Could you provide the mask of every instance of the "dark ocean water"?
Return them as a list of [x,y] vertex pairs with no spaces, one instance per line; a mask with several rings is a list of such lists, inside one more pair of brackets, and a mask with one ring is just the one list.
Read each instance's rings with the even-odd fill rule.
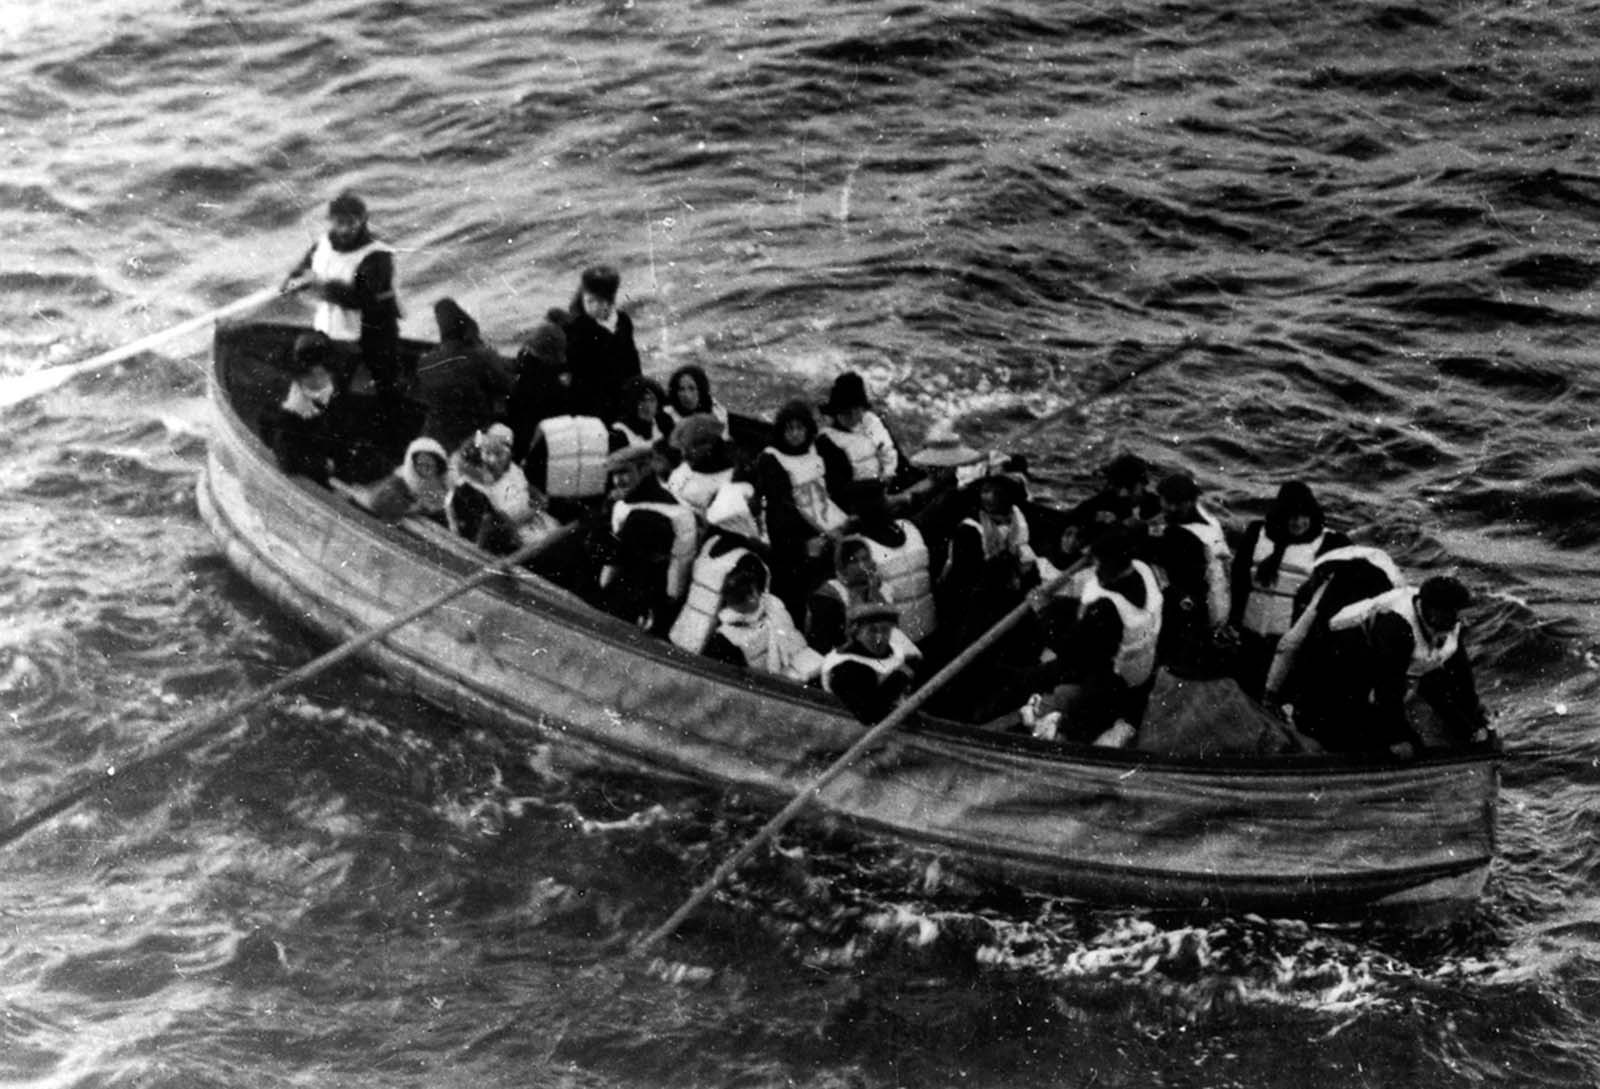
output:
[[[452,294],[508,349],[595,259],[618,263],[651,372],[702,361],[726,399],[756,410],[858,368],[909,437],[946,415],[979,440],[1084,397],[1082,408],[1026,446],[1041,481],[1071,499],[1119,449],[1193,471],[1232,520],[1256,516],[1283,479],[1307,478],[1339,524],[1420,572],[1453,571],[1474,589],[1473,658],[1508,749],[1498,862],[1485,903],[1460,926],[1419,937],[1262,919],[1182,920],[983,890],[889,852],[810,829],[749,871],[651,967],[622,956],[621,942],[656,924],[757,822],[740,801],[581,768],[427,711],[355,668],[323,678],[203,755],[137,778],[0,853],[0,1085],[80,1087],[365,1086],[1590,1086],[1600,1083],[1597,687],[1600,379],[1594,372],[1600,10],[1577,3],[736,3],[241,3],[19,0],[0,19],[0,375],[27,373],[133,340],[270,284],[304,252],[334,191],[354,185],[400,252],[408,333],[431,336],[431,301]],[[318,649],[228,570],[196,514],[192,486],[204,452],[203,336],[6,413],[0,450],[0,817],[25,812],[70,774],[295,668]],[[1108,398],[1091,391],[1187,334],[1204,344]]]

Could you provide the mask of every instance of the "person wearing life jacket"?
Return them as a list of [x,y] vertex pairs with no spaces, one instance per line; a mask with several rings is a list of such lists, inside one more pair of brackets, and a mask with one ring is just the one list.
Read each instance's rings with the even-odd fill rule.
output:
[[701,413],[684,418],[671,431],[670,442],[681,454],[683,460],[676,465],[666,479],[666,489],[694,510],[698,519],[704,524],[707,510],[719,490],[733,480],[735,472],[733,449],[717,420],[710,414]]
[[707,508],[707,535],[692,565],[687,595],[669,633],[669,638],[676,646],[700,654],[717,623],[717,614],[722,605],[724,583],[736,562],[745,555],[755,555],[766,567],[768,560],[768,548],[752,505],[755,495],[753,486],[746,482],[731,482],[720,489]]
[[1226,650],[1233,642],[1233,632],[1227,627],[1231,605],[1229,574],[1231,552],[1221,523],[1199,504],[1199,488],[1191,475],[1178,471],[1165,477],[1156,488],[1163,512],[1163,531],[1151,542],[1150,556],[1164,577],[1165,614],[1162,629],[1161,660],[1176,674],[1186,677],[1213,677],[1230,671],[1234,662]]
[[664,444],[670,425],[660,411],[661,393],[654,380],[641,376],[636,376],[625,381],[616,398],[617,415],[610,425],[610,447],[613,452],[626,446],[642,446],[657,450]]
[[445,449],[437,440],[422,436],[410,444],[400,465],[373,490],[367,506],[375,516],[392,524],[408,516],[421,516],[442,524],[448,524],[446,509],[449,490],[448,470],[449,459]]
[[[513,389],[514,373],[508,361],[483,339],[476,321],[453,299],[445,296],[433,304],[440,344],[422,354],[417,361],[413,395],[428,408],[422,432],[448,449],[455,449],[469,436],[495,422],[501,406]],[[519,460],[516,441],[513,442],[513,460]]]
[[694,416],[709,415],[718,423],[722,438],[730,438],[728,410],[720,403],[714,400],[706,371],[698,365],[689,364],[680,367],[672,373],[666,387],[666,397],[661,409],[675,433],[668,436],[676,444],[675,429],[680,423]]
[[342,454],[339,423],[341,398],[331,373],[329,341],[322,333],[301,333],[294,342],[291,359],[292,379],[282,402],[265,410],[260,421],[263,440],[273,451],[279,466],[286,473],[300,475],[326,486]]
[[848,637],[847,615],[852,606],[866,604],[888,604],[868,540],[858,536],[847,536],[840,541],[835,552],[835,575],[815,589],[808,599],[805,620],[805,633],[808,643],[822,654],[842,646]]
[[971,511],[966,488],[987,472],[985,454],[965,444],[950,421],[939,421],[929,429],[922,446],[909,460],[924,477],[911,489],[916,506],[912,518],[929,549],[929,570],[936,573],[943,571],[948,552],[949,541],[956,528]]
[[722,604],[717,613],[716,627],[707,640],[703,652],[707,657],[735,666],[771,674],[802,684],[817,680],[824,658],[805,643],[784,603],[767,591],[768,572],[764,563],[752,552],[737,559],[724,582]]
[[1145,460],[1131,453],[1123,453],[1114,458],[1101,469],[1101,487],[1097,492],[1071,509],[1065,519],[1066,526],[1061,539],[1051,551],[1058,566],[1065,569],[1087,559],[1089,542],[1101,532],[1114,526],[1122,526],[1134,533],[1136,554],[1146,553],[1153,526],[1160,527],[1162,511],[1160,499],[1150,485],[1150,468]]
[[1283,484],[1263,518],[1248,525],[1232,563],[1230,623],[1240,632],[1240,647],[1234,675],[1247,694],[1259,695],[1278,642],[1293,622],[1295,595],[1310,579],[1317,557],[1350,543],[1344,534],[1326,529],[1323,512],[1312,491],[1305,483],[1294,479]]
[[[1301,709],[1300,726],[1331,751],[1382,751],[1405,759],[1423,747],[1446,747],[1489,740],[1488,721],[1477,693],[1465,647],[1461,614],[1471,603],[1470,594],[1458,580],[1448,576],[1432,576],[1419,587],[1401,587],[1344,607],[1328,620],[1330,655],[1310,668],[1336,671],[1341,680],[1336,701]],[[1428,707],[1430,714],[1409,706],[1414,701]]]
[[1157,672],[1157,652],[1165,610],[1157,572],[1133,554],[1138,535],[1125,525],[1113,525],[1094,536],[1088,545],[1093,566],[1071,581],[1043,606],[1042,616],[1049,644],[1057,656],[1056,672],[1062,683],[1039,701],[1032,701],[1024,720],[1039,737],[1122,747],[1130,743],[1143,720]]
[[543,497],[534,493],[522,469],[511,460],[512,432],[505,424],[495,424],[469,438],[450,459],[450,490],[445,510],[450,529],[493,554],[504,555],[515,551],[525,542],[558,528],[545,511]]
[[849,517],[827,485],[830,475],[825,458],[839,456],[835,450],[824,456],[815,443],[817,426],[809,405],[804,400],[792,400],[779,409],[773,422],[771,443],[759,454],[752,472],[772,548],[772,590],[793,613],[802,610],[809,591],[827,575],[833,548]]
[[595,265],[583,270],[577,290],[570,304],[565,329],[567,357],[572,369],[574,396],[582,410],[573,414],[596,414],[609,424],[624,410],[618,396],[628,379],[641,376],[642,370],[631,318],[616,302],[621,280],[619,272],[609,265]]
[[863,603],[852,606],[847,615],[848,638],[844,645],[830,651],[821,662],[821,685],[842,702],[857,718],[866,723],[878,723],[906,698],[916,682],[922,659],[920,649],[897,627],[898,613],[890,604]]
[[312,325],[338,345],[346,362],[335,376],[341,388],[349,389],[357,364],[364,364],[380,398],[397,397],[401,391],[398,350],[400,309],[396,291],[393,249],[371,235],[365,201],[346,190],[328,203],[326,232],[290,272],[282,285],[285,293],[302,292],[316,299]]
[[[660,580],[661,592],[668,601],[681,602],[688,589],[689,575],[698,547],[698,528],[692,510],[665,490],[656,472],[655,454],[652,448],[633,445],[613,452],[608,463],[614,501],[610,515],[610,526],[617,545],[612,561],[602,571],[599,581],[602,590],[631,562],[625,551],[627,522],[636,516],[647,513],[665,519],[672,532]],[[631,563],[633,571],[642,569],[639,563]]]
[[852,502],[856,513],[847,528],[850,533],[866,542],[886,601],[894,605],[899,612],[899,628],[920,647],[937,629],[937,617],[928,549],[920,530],[912,521],[894,516],[883,483],[874,482],[852,487]]
[[[1037,558],[1031,545],[1031,529],[1022,507],[1027,488],[1019,474],[991,472],[970,486],[968,513],[955,528],[950,538],[947,556],[935,588],[938,615],[953,642],[963,645],[984,631],[1019,602],[1038,581]],[[1003,642],[1015,644],[1024,633],[1021,625]]]
[[1341,670],[1297,669],[1302,660],[1313,661],[1327,658],[1322,645],[1328,638],[1328,620],[1347,606],[1408,584],[1404,575],[1387,552],[1372,546],[1351,544],[1326,552],[1314,559],[1310,576],[1297,592],[1292,607],[1292,624],[1276,644],[1273,659],[1265,678],[1262,700],[1270,709],[1288,705],[1315,707],[1336,699],[1344,683]]
[[902,467],[902,456],[888,428],[871,406],[863,379],[856,372],[846,372],[835,380],[826,401],[820,407],[823,422],[816,439],[819,449],[837,451],[839,456],[828,461],[841,475],[847,466],[849,472],[830,482],[830,488],[837,494],[844,494],[849,485],[878,482],[888,489],[894,485]]

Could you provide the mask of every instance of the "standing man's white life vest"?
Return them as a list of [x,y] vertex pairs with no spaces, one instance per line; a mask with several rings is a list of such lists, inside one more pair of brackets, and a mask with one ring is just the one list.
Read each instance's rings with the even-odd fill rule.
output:
[[1121,640],[1113,660],[1113,671],[1131,687],[1136,688],[1147,682],[1155,671],[1157,642],[1160,636],[1163,600],[1154,572],[1143,561],[1134,560],[1131,565],[1140,577],[1144,587],[1146,599],[1143,607],[1136,606],[1123,595],[1104,588],[1092,570],[1084,583],[1079,610],[1080,619],[1094,601],[1109,600],[1118,612],[1122,627]]
[[[342,252],[334,248],[325,234],[318,242],[312,254],[310,271],[321,280],[349,287],[355,286],[357,269],[367,256],[376,252],[393,253],[392,247],[373,239],[357,250]],[[362,313],[359,309],[349,309],[320,298],[314,308],[313,327],[336,342],[354,343],[360,340]]]

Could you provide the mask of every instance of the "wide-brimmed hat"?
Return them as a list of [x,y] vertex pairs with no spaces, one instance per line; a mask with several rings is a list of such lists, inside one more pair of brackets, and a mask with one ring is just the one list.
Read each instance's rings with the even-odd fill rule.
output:
[[851,605],[847,610],[847,622],[849,626],[876,621],[898,622],[900,614],[894,606],[879,602],[866,602]]
[[972,464],[982,460],[984,456],[981,452],[964,444],[950,422],[941,422],[930,429],[920,450],[910,457],[911,464],[921,468],[952,468]]
[[864,382],[860,375],[854,372],[846,372],[835,379],[827,399],[820,407],[823,414],[834,415],[856,408],[870,408],[870,403]]

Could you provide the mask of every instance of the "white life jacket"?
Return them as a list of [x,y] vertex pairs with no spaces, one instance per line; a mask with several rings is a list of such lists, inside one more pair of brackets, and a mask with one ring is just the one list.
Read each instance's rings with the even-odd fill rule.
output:
[[[349,287],[354,287],[358,268],[365,258],[375,252],[393,253],[392,247],[373,239],[357,250],[342,252],[334,248],[325,234],[314,247],[309,270],[321,280]],[[359,341],[363,314],[359,309],[346,308],[320,298],[314,308],[313,327],[335,341],[353,343]]]
[[859,431],[845,430],[832,426],[822,426],[819,431],[819,436],[825,436],[844,453],[850,463],[853,483],[869,482],[887,479],[883,476],[878,450],[871,436]]
[[[1036,557],[1030,545],[1030,531],[1028,522],[1020,507],[1013,506],[1009,520],[1004,523],[997,523],[981,515],[966,518],[962,521],[961,526],[969,526],[976,530],[981,544],[983,559],[987,562],[1008,551],[1014,554],[1020,563],[1026,565],[1036,563]],[[947,556],[941,579],[949,576],[955,553],[953,548]]]
[[815,679],[823,665],[823,657],[810,647],[799,632],[786,608],[778,598],[768,593],[763,595],[761,606],[753,617],[730,609],[719,610],[717,632],[740,650],[748,667],[754,670],[775,674],[802,683]]
[[692,510],[684,503],[638,502],[619,501],[612,507],[611,526],[613,534],[619,534],[628,515],[635,510],[656,512],[666,517],[673,527],[674,537],[667,573],[666,595],[673,600],[680,600],[687,590],[689,576],[698,546],[698,527]]
[[1276,545],[1263,528],[1257,537],[1252,556],[1250,586],[1240,623],[1244,630],[1266,636],[1281,636],[1292,625],[1294,597],[1310,578],[1326,533],[1320,533],[1312,540],[1289,545],[1284,550],[1275,580],[1270,585],[1262,586],[1253,576],[1254,570],[1275,551]]
[[734,470],[730,468],[708,473],[691,468],[686,461],[673,468],[665,483],[665,489],[691,508],[701,521],[705,521],[710,506],[720,488],[732,481]]
[[1220,523],[1208,512],[1196,506],[1202,523],[1184,523],[1181,528],[1188,531],[1203,544],[1206,554],[1206,604],[1208,617],[1213,627],[1227,623],[1231,609],[1229,563],[1232,554]]
[[544,491],[548,496],[566,498],[592,498],[604,494],[607,480],[608,439],[605,424],[596,417],[567,415],[548,418],[540,422],[533,441],[534,445],[544,444],[546,454]]
[[824,463],[814,447],[799,455],[785,453],[769,446],[764,452],[772,456],[784,470],[789,480],[795,506],[805,520],[818,532],[829,533],[842,529],[849,517],[832,499],[826,490]]
[[1388,577],[1393,587],[1397,588],[1405,584],[1406,580],[1404,575],[1389,555],[1381,549],[1364,545],[1347,545],[1330,551],[1317,557],[1313,564],[1313,571],[1326,565],[1354,560],[1360,560],[1368,563],[1382,572]]
[[885,600],[899,611],[899,627],[914,643],[919,643],[935,630],[937,622],[929,563],[929,553],[921,532],[909,521],[899,519],[898,524],[905,536],[905,542],[899,548],[891,548],[872,539],[863,537],[877,570]]
[[890,631],[890,654],[880,659],[840,649],[831,650],[822,660],[821,673],[821,685],[831,693],[832,674],[837,667],[846,662],[856,662],[866,665],[876,673],[881,681],[910,662],[921,658],[921,652],[907,635],[897,627]]
[[750,554],[748,548],[734,548],[723,554],[712,557],[710,553],[716,542],[708,541],[694,561],[688,592],[684,605],[669,631],[669,639],[673,644],[693,653],[701,653],[717,624],[725,581],[732,569],[743,556]]
[[1140,577],[1145,589],[1146,601],[1143,607],[1136,606],[1122,594],[1104,588],[1092,571],[1084,584],[1079,609],[1080,619],[1092,603],[1103,599],[1110,601],[1118,613],[1122,627],[1121,639],[1113,661],[1114,672],[1130,686],[1136,688],[1148,681],[1153,674],[1156,661],[1156,649],[1161,627],[1163,600],[1154,572],[1143,561],[1134,560],[1131,565]]
[[658,424],[652,420],[649,435],[641,436],[634,429],[619,422],[611,424],[611,433],[622,438],[627,448],[654,448],[656,444],[664,440],[664,436]]
[[1348,631],[1360,626],[1370,631],[1372,623],[1380,614],[1391,613],[1404,619],[1410,627],[1413,637],[1413,651],[1406,675],[1413,681],[1443,666],[1460,648],[1461,622],[1432,641],[1424,634],[1418,613],[1417,599],[1420,591],[1414,587],[1402,587],[1350,605],[1336,613],[1328,624],[1331,631]]

